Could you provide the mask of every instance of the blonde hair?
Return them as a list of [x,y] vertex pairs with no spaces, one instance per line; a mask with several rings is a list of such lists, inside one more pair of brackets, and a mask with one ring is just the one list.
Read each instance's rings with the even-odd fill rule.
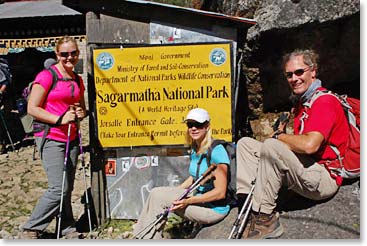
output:
[[[195,142],[193,140],[189,133],[189,129],[187,129],[185,136],[186,144],[184,145],[188,146],[191,146],[191,148],[195,149],[197,154],[201,154],[206,152],[208,150],[212,143],[212,133],[210,128],[208,128],[208,129],[205,136],[203,140],[203,145],[201,146],[197,146]],[[207,126],[211,126],[209,122]]]
[[59,49],[61,45],[65,43],[70,42],[74,43],[74,44],[76,47],[77,51],[79,51],[78,45],[76,41],[73,37],[66,35],[58,39],[56,46],[56,52],[59,52]]

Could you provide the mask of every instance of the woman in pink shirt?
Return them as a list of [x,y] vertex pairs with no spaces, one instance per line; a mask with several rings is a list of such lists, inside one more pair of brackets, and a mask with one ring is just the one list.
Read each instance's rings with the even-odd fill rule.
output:
[[[85,88],[81,77],[73,72],[74,66],[78,63],[79,51],[76,41],[72,37],[64,36],[58,40],[55,50],[57,58],[57,63],[49,67],[56,72],[58,79],[56,85],[51,88],[53,83],[53,76],[50,70],[43,70],[36,77],[30,96],[28,104],[28,113],[34,117],[36,121],[41,122],[50,126],[49,131],[45,130],[35,133],[36,142],[48,180],[48,188],[38,202],[29,219],[23,227],[23,238],[34,239],[39,238],[41,234],[58,214],[60,209],[65,153],[68,153],[66,167],[66,176],[64,185],[63,202],[60,231],[62,236],[72,235],[76,236],[75,222],[72,211],[71,202],[71,194],[73,189],[77,159],[79,152],[78,144],[76,119],[82,120],[86,114],[85,108],[84,93]],[[66,149],[68,138],[68,127],[70,123],[70,142],[68,151]]]

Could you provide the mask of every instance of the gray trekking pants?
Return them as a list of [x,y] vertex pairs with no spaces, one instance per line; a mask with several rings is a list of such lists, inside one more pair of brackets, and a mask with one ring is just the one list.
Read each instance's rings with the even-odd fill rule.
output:
[[[65,155],[66,143],[46,139],[43,149],[42,158],[42,163],[48,179],[48,188],[39,200],[32,213],[29,219],[23,227],[23,229],[42,231],[44,231],[47,227],[58,214],[60,206]],[[66,171],[63,202],[61,230],[71,226],[75,226],[75,221],[73,217],[71,202],[71,194],[73,190],[78,153],[79,153],[78,140],[75,140],[70,143],[69,157],[67,163],[67,167]],[[38,136],[36,139],[36,143],[39,149],[41,140]]]
[[287,145],[276,139],[266,139],[263,143],[252,138],[244,137],[238,141],[236,153],[237,157],[237,193],[249,194],[251,187],[251,182],[256,178],[253,196],[253,210],[271,214],[276,206],[276,201],[280,189],[283,185],[303,196],[315,200],[320,200],[328,198],[332,196],[338,191],[338,187],[335,181],[324,167],[316,162],[308,155],[296,154],[289,149]]
[[[185,191],[185,189],[178,187],[157,187],[153,188],[149,195],[138,219],[138,223],[134,225],[134,235],[140,232],[144,235],[143,239],[163,239],[163,231],[165,224],[167,220],[162,220],[149,230],[141,231],[153,222],[157,220],[157,215],[158,215],[165,211],[166,208],[171,206],[173,201],[180,197]],[[210,224],[215,223],[223,219],[226,215],[221,214],[217,213],[210,208],[206,207],[203,203],[202,206],[196,205],[191,205],[187,206],[185,210],[178,210],[174,212],[183,218],[202,224]]]

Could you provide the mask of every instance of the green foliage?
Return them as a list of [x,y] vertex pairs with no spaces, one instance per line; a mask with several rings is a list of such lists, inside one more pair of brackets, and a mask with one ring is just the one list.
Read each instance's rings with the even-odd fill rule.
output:
[[[194,238],[198,225],[189,221],[184,220],[179,216],[173,213],[169,217],[164,230],[164,238],[169,239],[187,239]],[[133,232],[133,226],[136,222],[135,220],[119,219],[113,219],[115,220],[110,220],[103,224],[98,229],[99,233],[98,234],[98,238],[108,238],[110,239],[119,238],[123,232]]]
[[134,223],[134,221],[133,220],[121,219],[113,219],[115,220],[110,220],[102,225],[101,224],[101,229],[103,230],[110,227],[117,229],[121,232],[130,231],[132,231],[132,227]]

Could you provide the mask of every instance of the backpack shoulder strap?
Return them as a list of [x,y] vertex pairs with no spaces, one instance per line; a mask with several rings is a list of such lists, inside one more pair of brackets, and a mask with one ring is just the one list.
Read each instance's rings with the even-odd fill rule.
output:
[[195,179],[196,181],[199,177],[199,172],[201,163],[204,158],[206,158],[206,154],[203,153],[200,157],[199,161],[197,163],[196,175]]
[[303,103],[302,104],[305,108],[300,119],[301,124],[300,127],[299,133],[302,134],[304,129],[304,123],[305,121],[308,117],[308,109],[310,109],[315,101],[320,97],[326,95],[330,95],[336,97],[338,100],[338,98],[332,91],[326,90],[317,90],[311,97],[310,99]]
[[220,144],[225,145],[227,142],[225,140],[219,139],[214,139],[212,142],[212,143],[208,150],[207,155],[207,159],[206,157],[208,167],[209,167],[211,163],[210,164],[211,160],[211,155],[213,150],[216,146]]
[[74,71],[73,72],[73,73],[75,77],[75,81],[77,84],[80,89],[80,78],[78,74]]
[[[50,67],[48,70],[52,73],[53,77],[53,83],[51,87],[51,90],[55,87],[57,82],[60,81],[66,81],[64,82],[71,81],[75,81],[77,84],[78,88],[80,88],[80,77],[74,70],[73,73],[75,78],[58,78],[58,76],[55,70]],[[74,96],[74,86],[72,83],[72,89],[71,94],[73,98]]]
[[347,98],[347,95],[340,95],[331,91],[325,90],[323,91],[317,91],[312,97],[309,101],[303,104],[304,105],[309,108],[310,108],[315,101],[320,97],[326,95],[330,95],[336,98],[340,103],[342,107],[347,118],[348,123],[355,127],[355,128],[359,129],[356,118],[351,111],[352,107],[348,102],[346,98]]
[[51,68],[46,69],[52,74],[53,80],[53,81],[49,91],[47,92],[47,96],[51,90],[54,89],[58,81],[58,76],[56,72],[53,68],[49,67]]
[[303,102],[303,106],[308,107],[306,108],[311,108],[312,104],[320,97],[326,95],[331,95],[336,97],[333,93],[332,91],[326,90],[319,90],[315,92],[309,100],[304,103]]

